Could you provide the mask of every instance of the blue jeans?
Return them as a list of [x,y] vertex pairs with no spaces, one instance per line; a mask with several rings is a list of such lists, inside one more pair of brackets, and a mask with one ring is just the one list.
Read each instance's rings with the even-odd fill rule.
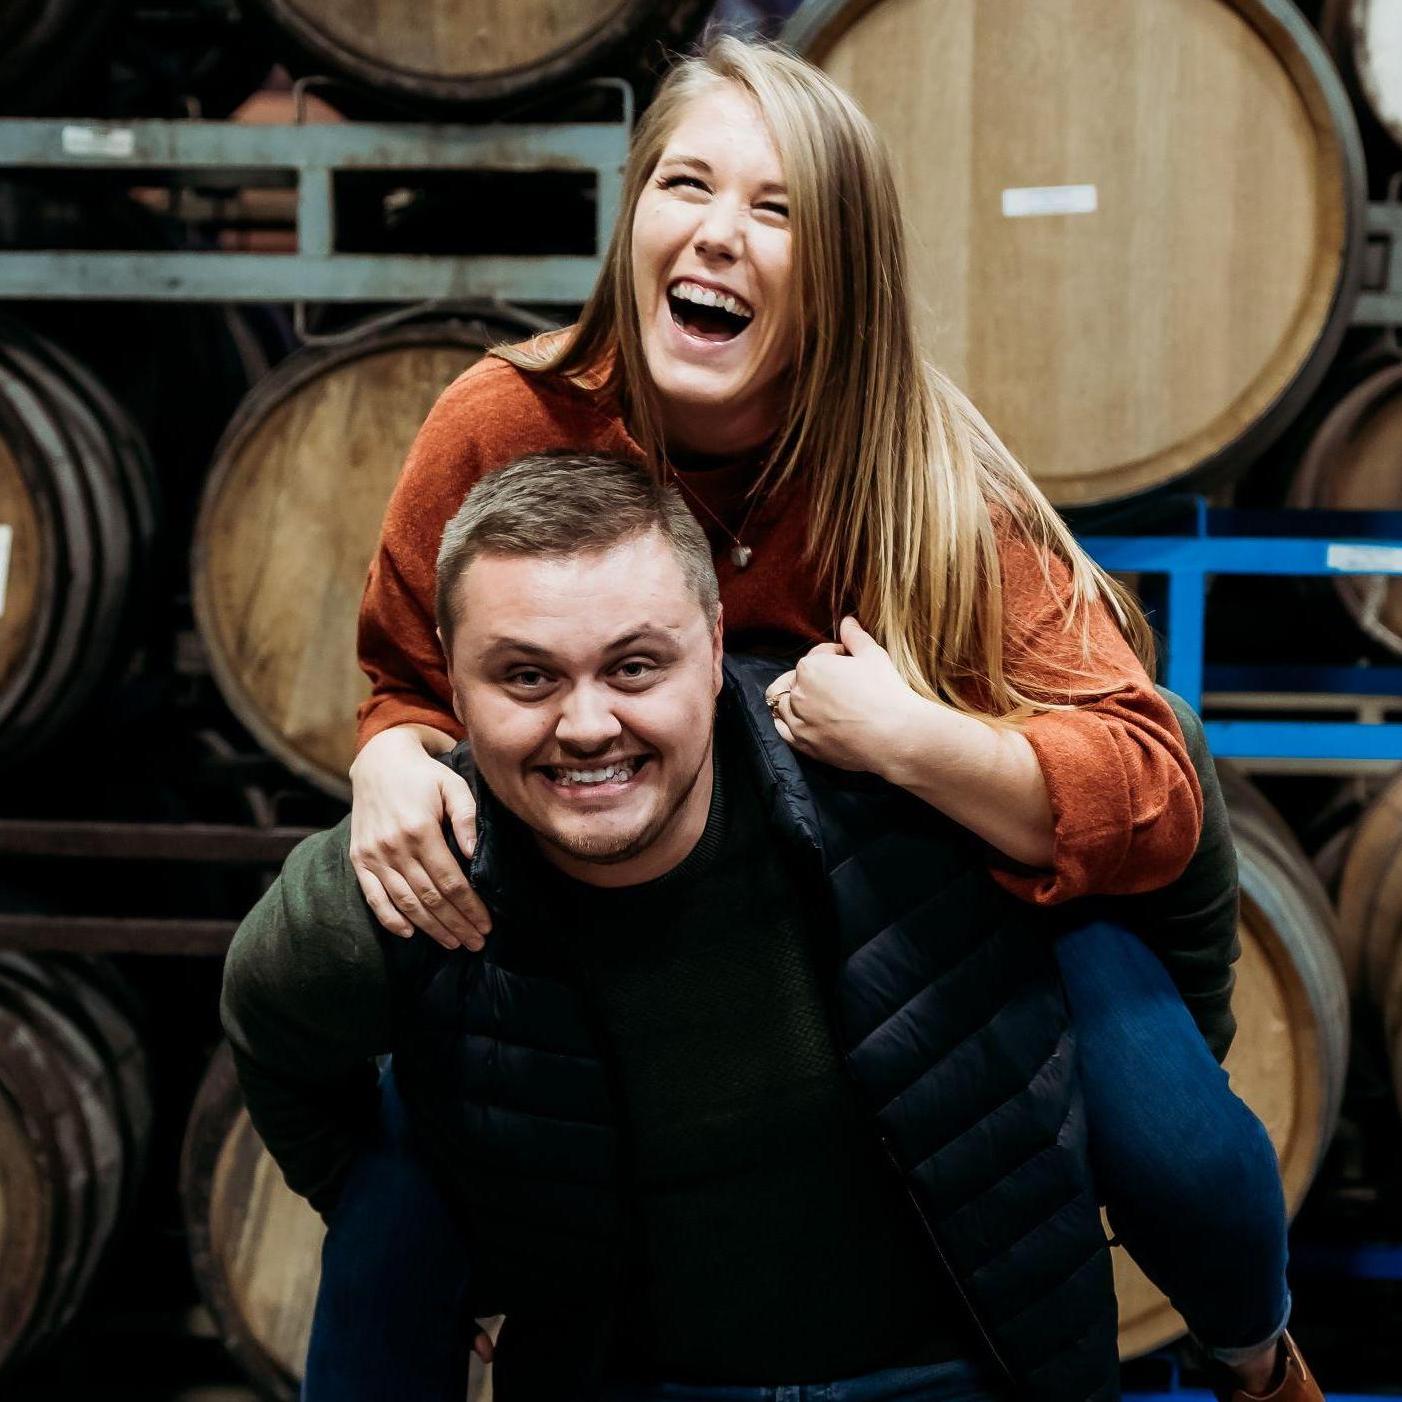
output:
[[1061,937],[1056,947],[1076,1033],[1078,1066],[1085,1098],[1093,1173],[1114,1229],[1141,1267],[1184,1317],[1200,1345],[1228,1365],[1277,1338],[1288,1320],[1291,1302],[1286,1282],[1286,1216],[1275,1151],[1260,1121],[1228,1087],[1226,1074],[1214,1060],[1163,965],[1138,938],[1112,925],[1098,922]]
[[439,1191],[414,1154],[409,1138],[405,1110],[389,1070],[381,1078],[380,1117],[376,1141],[356,1160],[329,1221],[302,1393],[304,1402],[464,1402],[475,1325],[467,1315],[468,1247]]
[[[1056,946],[1078,1040],[1078,1058],[1088,1112],[1092,1166],[1116,1230],[1150,1277],[1182,1313],[1200,1343],[1227,1364],[1276,1337],[1288,1318],[1284,1208],[1274,1151],[1259,1121],[1231,1091],[1162,965],[1138,939],[1112,926],[1097,923],[1062,937]],[[468,1290],[467,1248],[441,1196],[412,1152],[392,1074],[383,1077],[380,1137],[357,1163],[329,1225],[303,1394],[305,1402],[463,1402],[473,1328],[465,1313]],[[647,1399],[769,1397],[765,1390],[654,1391]],[[832,1402],[856,1402],[914,1394],[833,1391]],[[785,1401],[824,1397],[812,1388],[781,1390]],[[873,1381],[858,1379],[828,1387],[850,1389]]]
[[616,1384],[605,1386],[601,1402],[994,1402],[995,1394],[988,1391],[977,1368],[964,1361],[943,1364],[886,1370],[864,1376],[830,1383],[763,1387],[733,1386],[708,1387],[687,1384],[665,1383],[652,1385]]

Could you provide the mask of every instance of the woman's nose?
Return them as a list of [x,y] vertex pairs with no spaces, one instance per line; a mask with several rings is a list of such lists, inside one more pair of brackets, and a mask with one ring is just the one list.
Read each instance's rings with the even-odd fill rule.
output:
[[738,211],[732,201],[722,198],[714,200],[707,206],[705,214],[696,231],[694,244],[695,250],[699,256],[733,262],[739,255],[742,237]]

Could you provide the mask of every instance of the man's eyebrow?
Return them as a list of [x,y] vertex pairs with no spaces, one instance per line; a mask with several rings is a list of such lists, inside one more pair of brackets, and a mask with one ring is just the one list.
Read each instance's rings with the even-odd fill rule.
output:
[[[485,661],[509,653],[547,660],[554,655],[549,649],[526,640],[503,636],[491,639],[480,655]],[[671,630],[657,625],[647,625],[622,635],[608,643],[601,651],[611,653],[626,649],[642,642],[671,644],[672,640]]]
[[[694,169],[700,173],[708,175],[712,174],[712,167],[704,160],[698,157],[683,155],[671,155],[662,157],[658,165],[679,165]],[[760,188],[761,193],[787,194],[787,186],[781,182],[765,182]]]

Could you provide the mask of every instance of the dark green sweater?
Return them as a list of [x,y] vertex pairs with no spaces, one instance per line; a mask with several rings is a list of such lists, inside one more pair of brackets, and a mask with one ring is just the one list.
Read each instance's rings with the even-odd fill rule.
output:
[[621,1105],[638,1244],[619,1366],[656,1377],[709,1383],[806,1382],[853,1376],[900,1364],[951,1359],[962,1351],[948,1331],[955,1316],[923,1230],[856,1097],[832,1036],[823,991],[831,982],[826,923],[781,859],[750,777],[740,766],[719,766],[707,829],[688,859],[659,881],[608,890],[541,873],[551,924],[564,931],[599,1013]]

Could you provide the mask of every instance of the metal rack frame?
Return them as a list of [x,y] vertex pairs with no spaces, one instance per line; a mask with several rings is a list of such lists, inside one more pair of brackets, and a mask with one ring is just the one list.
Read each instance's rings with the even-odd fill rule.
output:
[[[1294,692],[1297,701],[1322,707],[1343,695],[1394,699],[1402,711],[1402,668],[1206,667],[1203,657],[1207,585],[1214,575],[1293,576],[1402,575],[1402,512],[1246,511],[1210,508],[1200,497],[1189,503],[1189,520],[1167,535],[1081,535],[1081,544],[1107,571],[1161,575],[1165,582],[1154,622],[1164,634],[1163,681],[1200,711],[1206,698],[1221,707],[1253,696],[1277,702]],[[1364,767],[1402,763],[1402,723],[1287,719],[1205,719],[1206,737],[1215,756],[1260,764],[1272,761],[1311,762],[1320,767]]]
[[[621,202],[622,177],[632,126],[632,92],[620,81],[622,115],[617,121],[564,124],[445,125],[357,123],[254,125],[198,120],[138,120],[117,124],[64,120],[8,119],[0,122],[0,170],[153,172],[184,186],[218,183],[296,189],[296,253],[49,251],[0,251],[0,299],[32,298],[250,302],[337,301],[463,301],[489,299],[566,305],[584,302],[596,281]],[[580,172],[593,175],[596,195],[595,248],[593,254],[483,255],[352,254],[335,252],[334,176],[343,172],[485,170],[521,173]]]

